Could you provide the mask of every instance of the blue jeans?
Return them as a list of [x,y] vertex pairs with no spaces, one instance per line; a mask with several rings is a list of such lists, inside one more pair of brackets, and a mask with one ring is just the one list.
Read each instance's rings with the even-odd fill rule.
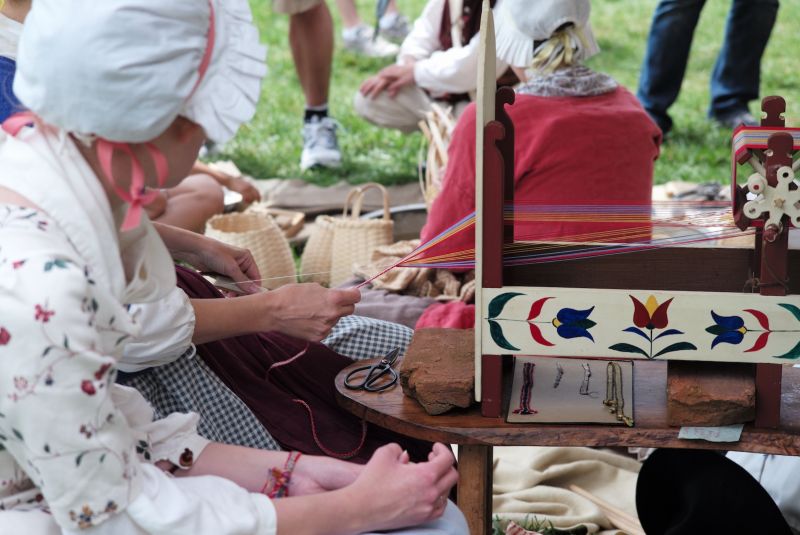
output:
[[[713,118],[720,118],[747,111],[749,101],[758,98],[760,79],[760,62],[776,18],[779,4],[778,0],[733,0],[727,20],[724,39],[711,76],[710,85],[711,100],[708,115]],[[643,106],[665,133],[672,127],[672,121],[666,112],[677,98],[683,81],[694,31],[706,0],[661,0],[655,10],[648,40],[646,54],[640,78],[637,95]]]

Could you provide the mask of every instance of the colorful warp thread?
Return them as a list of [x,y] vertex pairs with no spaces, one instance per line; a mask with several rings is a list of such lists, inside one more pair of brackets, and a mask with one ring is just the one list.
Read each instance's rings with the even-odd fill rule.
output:
[[[648,204],[605,204],[598,202],[585,202],[580,204],[560,205],[523,201],[505,206],[504,217],[506,224],[519,225],[515,242],[504,246],[504,265],[510,266],[562,261],[641,251],[665,247],[685,245],[750,235],[752,231],[741,232],[734,224],[728,202],[667,201]],[[475,216],[473,212],[359,286],[367,284],[376,278],[397,267],[469,269],[475,266],[475,249],[446,250],[447,239],[462,232],[474,232]],[[547,228],[564,223],[596,223],[612,227],[597,231],[565,235],[560,230],[552,231]],[[536,231],[524,233],[524,225],[535,224]]]

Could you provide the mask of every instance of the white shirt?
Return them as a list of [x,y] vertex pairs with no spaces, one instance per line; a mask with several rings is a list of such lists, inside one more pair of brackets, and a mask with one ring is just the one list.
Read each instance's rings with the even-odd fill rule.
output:
[[16,139],[0,136],[0,184],[14,190],[41,207],[43,212],[0,204],[0,447],[0,506],[6,509],[47,508],[64,533],[76,533],[93,525],[92,535],[222,535],[238,533],[276,534],[276,515],[272,502],[262,495],[250,493],[225,479],[213,476],[174,478],[150,464],[164,458],[179,466],[187,464],[187,448],[195,460],[209,442],[196,434],[197,414],[178,414],[153,422],[153,411],[137,391],[114,384],[116,363],[130,339],[138,335],[141,327],[128,312],[126,303],[157,302],[175,290],[175,274],[169,255],[146,217],[138,229],[118,235],[123,210],[113,212],[96,177],[66,134],[25,129]]
[[20,23],[0,13],[0,55],[9,59],[16,60],[17,50],[19,39],[23,25]]
[[[449,10],[453,32],[453,47],[448,50],[442,50],[439,37],[443,14],[447,0],[429,0],[420,16],[414,23],[411,31],[402,44],[398,57],[398,63],[403,64],[410,58],[416,60],[414,67],[414,76],[416,84],[434,95],[466,93],[476,90],[477,84],[479,34],[475,35],[465,47],[461,45],[460,19],[462,10],[461,1],[453,0]],[[508,69],[508,64],[498,58],[496,64],[496,77],[500,77]]]

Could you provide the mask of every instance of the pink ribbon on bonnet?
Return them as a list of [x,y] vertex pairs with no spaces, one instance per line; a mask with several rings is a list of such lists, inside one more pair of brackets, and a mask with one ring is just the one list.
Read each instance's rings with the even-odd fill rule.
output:
[[[96,139],[96,149],[99,162],[106,179],[121,199],[130,205],[121,227],[122,231],[130,230],[140,225],[143,208],[158,196],[158,191],[147,191],[144,172],[129,143],[111,141],[101,138]],[[209,67],[215,43],[215,16],[212,1],[209,0],[210,19],[206,47],[198,71],[198,78],[186,101],[192,97],[203,79]],[[114,179],[112,165],[114,155],[119,149],[131,159],[131,183],[128,192],[117,185]],[[164,185],[169,171],[167,159],[160,150],[150,143],[145,143],[144,146],[147,150],[154,164],[159,189]],[[37,116],[29,111],[13,114],[2,125],[3,130],[15,137],[22,128],[35,122]]]

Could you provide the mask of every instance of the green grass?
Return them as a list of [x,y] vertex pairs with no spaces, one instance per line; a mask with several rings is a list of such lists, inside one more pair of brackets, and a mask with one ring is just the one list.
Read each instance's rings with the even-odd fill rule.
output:
[[[336,25],[336,45],[330,99],[331,114],[344,126],[339,138],[345,162],[340,169],[300,173],[299,160],[302,143],[300,130],[304,98],[295,74],[287,39],[288,17],[272,12],[269,0],[250,0],[263,39],[269,46],[269,73],[265,81],[257,115],[224,150],[222,156],[234,159],[245,172],[260,178],[299,177],[320,184],[329,184],[342,179],[352,183],[375,181],[387,184],[415,181],[417,160],[421,139],[419,134],[405,135],[371,126],[356,115],[352,108],[352,97],[362,81],[389,62],[364,58],[347,53],[341,49],[339,22],[334,2],[328,0]],[[708,0],[695,35],[688,69],[679,99],[669,112],[676,123],[656,168],[656,183],[674,180],[727,182],[730,175],[729,132],[714,126],[706,119],[709,77],[721,43],[730,0]],[[591,60],[590,65],[613,76],[635,93],[651,16],[657,0],[601,0],[593,2],[592,23],[603,52]],[[787,99],[787,125],[800,125],[800,77],[796,60],[800,37],[800,0],[782,0],[777,21],[762,64],[761,95],[780,94]],[[425,0],[402,0],[399,5],[412,18],[422,10]],[[374,0],[358,0],[360,14],[369,23],[373,22]],[[759,112],[759,102],[752,102],[750,111]]]

